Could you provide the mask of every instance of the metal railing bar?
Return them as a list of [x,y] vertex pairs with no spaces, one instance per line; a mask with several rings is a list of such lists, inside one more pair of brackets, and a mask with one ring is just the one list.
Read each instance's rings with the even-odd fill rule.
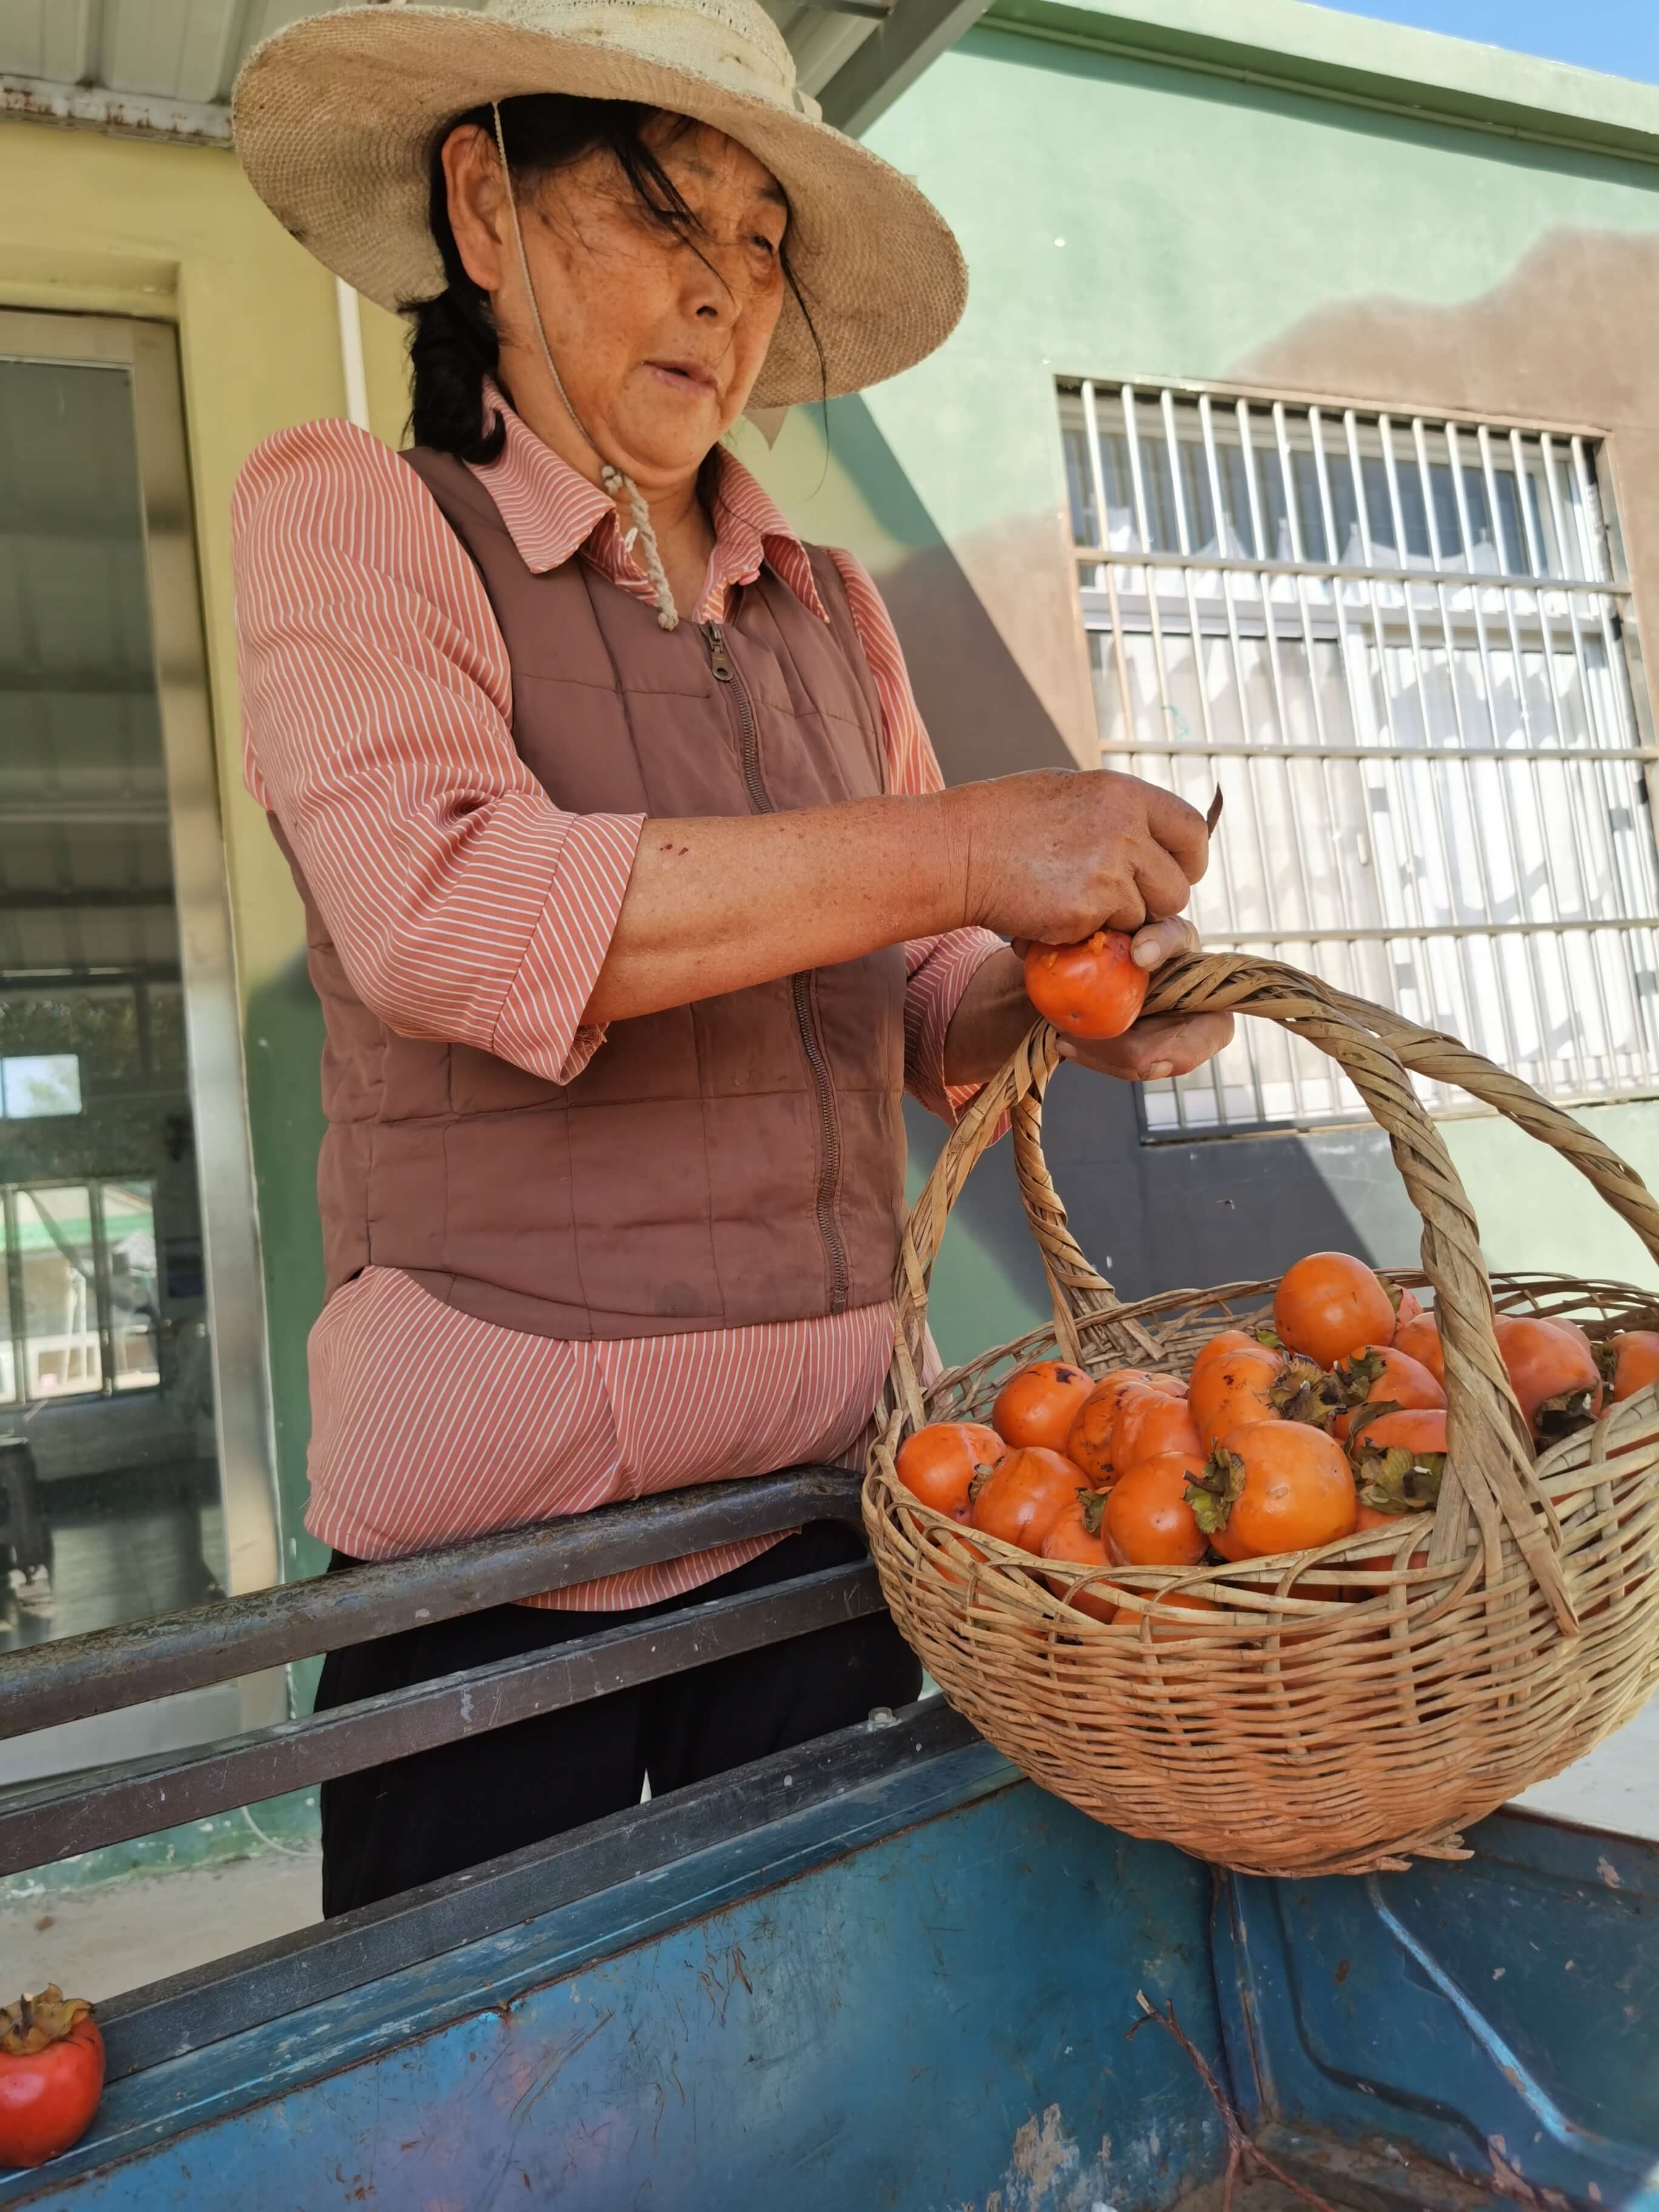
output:
[[117,2081],[524,1923],[784,1819],[879,1784],[898,1771],[957,1754],[980,1741],[970,1724],[936,1696],[896,1714],[892,1724],[872,1728],[867,1721],[662,1796],[447,1878],[106,2001],[98,2008],[107,2050],[106,2081]]
[[1557,764],[1591,766],[1605,761],[1659,762],[1659,748],[1467,747],[1447,745],[1431,748],[1400,745],[1269,745],[1193,739],[1174,742],[1146,738],[1126,743],[1102,740],[1102,755],[1212,755],[1259,759],[1344,759],[1370,762],[1402,761],[1435,766],[1464,759],[1508,762],[1540,761]]
[[53,1782],[12,1793],[0,1807],[0,1875],[23,1870],[478,1735],[725,1657],[881,1610],[884,1602],[875,1567],[857,1563],[613,1629],[512,1661],[463,1670],[331,1711],[192,1748],[106,1767],[69,1788]]
[[1209,551],[1139,550],[1073,542],[1077,560],[1103,565],[1303,579],[1316,580],[1388,583],[1433,589],[1442,585],[1460,590],[1497,589],[1628,599],[1630,588],[1606,580],[1468,569],[1432,565],[1409,568],[1316,562],[1305,559],[1259,561]]
[[593,1511],[438,1552],[371,1565],[0,1656],[0,1740],[206,1686],[406,1629],[753,1537],[781,1534],[811,1520],[832,1519],[859,1526],[860,1476],[848,1470],[817,1466],[705,1486]]
[[1318,943],[1342,944],[1405,940],[1430,941],[1445,939],[1484,939],[1577,933],[1644,932],[1659,927],[1659,917],[1644,916],[1422,926],[1393,925],[1316,929],[1292,927],[1232,932],[1206,929],[1204,934],[1206,947],[1241,945],[1298,945]]

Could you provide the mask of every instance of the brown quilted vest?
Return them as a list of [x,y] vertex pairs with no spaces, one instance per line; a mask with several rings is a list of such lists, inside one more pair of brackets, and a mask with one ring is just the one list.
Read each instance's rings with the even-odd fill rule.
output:
[[[450,1305],[493,1323],[556,1338],[629,1338],[831,1314],[887,1297],[899,1243],[902,1182],[903,948],[615,1024],[581,1076],[562,1087],[477,1048],[397,1036],[356,998],[281,830],[307,909],[310,970],[326,1016],[319,1195],[330,1291],[369,1265],[399,1268]],[[730,621],[662,631],[654,611],[574,558],[544,575],[527,568],[488,492],[459,460],[419,447],[406,454],[477,564],[505,639],[513,672],[513,738],[522,758],[560,809],[671,817],[766,812],[877,796],[886,787],[879,706],[838,571],[822,550],[810,556],[828,625],[769,569],[739,593]]]

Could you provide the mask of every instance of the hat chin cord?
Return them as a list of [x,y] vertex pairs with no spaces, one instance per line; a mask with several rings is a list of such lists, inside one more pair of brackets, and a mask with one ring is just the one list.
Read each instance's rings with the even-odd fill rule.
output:
[[599,460],[600,485],[614,498],[619,490],[626,493],[634,526],[629,538],[636,539],[657,605],[659,626],[666,632],[677,629],[680,619],[663,562],[647,501],[633,479],[606,459],[574,409],[553,359],[528,263],[506,149],[499,102],[491,102],[495,136],[501,163],[520,273],[544,366],[556,394],[575,428]]

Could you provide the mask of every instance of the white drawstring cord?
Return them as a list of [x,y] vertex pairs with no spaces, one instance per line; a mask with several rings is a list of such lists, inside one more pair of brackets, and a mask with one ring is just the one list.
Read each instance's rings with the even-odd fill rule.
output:
[[613,499],[620,489],[626,493],[634,528],[624,543],[630,547],[636,536],[655,598],[659,626],[666,632],[676,629],[680,620],[661,557],[647,504],[634,480],[606,459],[574,408],[551,354],[526,252],[507,153],[499,101],[492,103],[492,117],[520,276],[544,365],[558,397],[576,428],[599,460],[601,485]]

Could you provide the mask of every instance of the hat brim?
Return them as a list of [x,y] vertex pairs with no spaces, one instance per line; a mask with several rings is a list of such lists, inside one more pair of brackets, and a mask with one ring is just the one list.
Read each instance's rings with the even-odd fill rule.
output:
[[430,160],[441,132],[456,117],[489,100],[545,92],[634,101],[689,116],[729,136],[769,169],[790,199],[789,261],[811,319],[788,296],[750,405],[772,409],[854,392],[895,374],[929,355],[954,328],[966,303],[967,270],[945,221],[912,182],[854,140],[782,103],[596,38],[550,33],[457,10],[404,5],[349,9],[302,20],[255,48],[242,68],[233,94],[234,140],[250,183],[286,228],[326,266],[369,299],[394,311],[441,292],[446,280],[428,222]]

